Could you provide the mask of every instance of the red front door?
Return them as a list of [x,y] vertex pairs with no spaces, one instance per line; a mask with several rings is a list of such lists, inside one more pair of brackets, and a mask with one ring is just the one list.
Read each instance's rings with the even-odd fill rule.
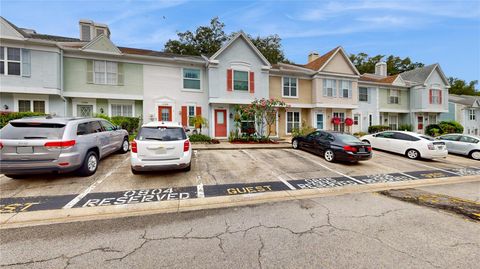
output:
[[161,121],[172,121],[172,107],[170,106],[158,106],[158,120]]
[[227,137],[227,121],[226,123],[227,116],[226,118],[227,111],[224,109],[216,109],[214,110],[215,124],[215,137]]

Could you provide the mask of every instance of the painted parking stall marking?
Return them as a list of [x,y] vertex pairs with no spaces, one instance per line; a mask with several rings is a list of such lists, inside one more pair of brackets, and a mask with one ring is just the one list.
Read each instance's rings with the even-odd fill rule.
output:
[[82,198],[78,203],[73,206],[74,208],[83,207],[91,207],[113,205],[136,204],[140,203],[179,200],[183,200],[197,198],[197,186],[190,186],[190,187],[154,189],[136,190],[132,190],[120,192],[113,192],[91,193]]
[[393,173],[389,174],[377,174],[361,176],[355,176],[355,178],[367,184],[380,183],[396,182],[403,181],[418,180],[419,178],[413,175],[411,175],[404,173]]
[[473,168],[467,167],[465,168],[449,168],[444,170],[446,170],[462,176],[476,175],[480,175],[480,168]]
[[418,171],[406,172],[404,173],[415,177],[419,179],[423,179],[442,178],[452,177],[459,176],[455,173],[442,170],[432,170]]
[[238,195],[247,194],[255,194],[276,191],[283,191],[291,189],[282,182],[275,181],[273,182],[269,182],[247,183],[231,184],[219,185],[205,185],[204,187],[205,197],[224,196]]
[[339,187],[349,185],[359,185],[359,183],[348,178],[344,177],[325,177],[323,178],[315,178],[295,180],[290,180],[289,183],[299,188],[300,189],[311,189],[324,188]]
[[26,197],[20,197],[4,198],[0,199],[0,213],[14,213],[35,211],[42,210],[60,209],[75,197],[77,195],[63,195],[61,196],[48,196]]

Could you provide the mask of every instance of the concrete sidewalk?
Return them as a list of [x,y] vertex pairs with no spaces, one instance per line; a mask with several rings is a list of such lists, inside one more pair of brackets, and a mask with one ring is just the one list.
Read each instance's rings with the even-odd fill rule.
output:
[[222,142],[218,144],[208,144],[192,143],[192,149],[195,150],[229,150],[250,149],[280,149],[291,148],[291,144],[288,142],[280,142],[277,144],[239,144],[227,142]]

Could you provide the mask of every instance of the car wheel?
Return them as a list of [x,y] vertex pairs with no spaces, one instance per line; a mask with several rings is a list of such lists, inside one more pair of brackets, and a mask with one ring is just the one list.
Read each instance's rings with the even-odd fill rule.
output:
[[409,149],[408,151],[407,149],[406,156],[410,159],[418,159],[420,158],[420,154],[417,150],[413,149]]
[[329,162],[333,162],[335,160],[335,156],[334,152],[330,149],[329,149],[325,151],[324,156],[325,160]]
[[299,143],[297,139],[296,139],[292,141],[292,148],[295,149],[299,149],[300,147],[299,148]]
[[99,161],[97,153],[96,153],[93,151],[89,151],[86,155],[86,156],[82,165],[79,170],[79,171],[82,176],[89,176],[95,174],[96,171],[98,167],[98,163]]
[[190,171],[191,171],[191,161],[188,166],[183,170],[187,172]]
[[132,174],[136,175],[140,174],[140,172],[136,170],[134,170],[131,166],[131,170]]
[[480,160],[480,151],[472,151],[471,153],[470,151],[469,157],[476,160]]
[[118,152],[122,154],[124,154],[128,152],[130,146],[129,143],[128,138],[125,138],[122,143],[121,147]]

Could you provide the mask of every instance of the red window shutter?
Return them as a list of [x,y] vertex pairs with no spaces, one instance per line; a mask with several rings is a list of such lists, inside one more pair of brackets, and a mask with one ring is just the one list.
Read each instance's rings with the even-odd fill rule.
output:
[[439,94],[439,104],[442,104],[442,92],[440,89]]
[[432,90],[431,88],[429,91],[429,102],[431,105],[433,101]]
[[227,69],[227,91],[232,91],[232,86],[233,70],[231,69]]
[[250,88],[250,93],[254,93],[255,91],[254,73],[255,72],[250,72],[250,82],[249,80],[250,86],[249,84]]
[[202,108],[199,106],[197,106],[196,109],[196,114],[197,116],[201,116],[202,114]]
[[182,124],[184,126],[188,126],[187,107],[188,106],[182,106],[181,112]]

